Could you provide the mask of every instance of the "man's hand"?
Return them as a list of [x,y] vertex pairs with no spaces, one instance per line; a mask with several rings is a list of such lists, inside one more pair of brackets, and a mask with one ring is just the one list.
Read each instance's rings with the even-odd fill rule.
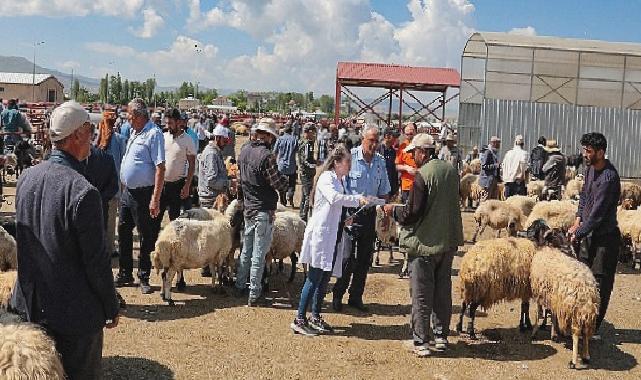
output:
[[106,324],[105,327],[108,329],[112,329],[118,326],[119,322],[119,318],[120,316],[119,314],[115,316],[111,322]]
[[570,235],[574,235],[576,231],[580,226],[580,218],[577,218],[575,221],[575,222],[570,228],[568,231],[569,236]]
[[190,193],[190,184],[186,183],[185,184],[181,190],[181,191],[180,195],[181,199],[185,199],[189,197]]
[[407,166],[406,168],[406,172],[412,175],[415,175],[417,171],[417,169],[410,166]]
[[158,217],[159,213],[159,201],[152,197],[152,199],[150,202],[149,207],[150,215],[153,219],[154,218]]

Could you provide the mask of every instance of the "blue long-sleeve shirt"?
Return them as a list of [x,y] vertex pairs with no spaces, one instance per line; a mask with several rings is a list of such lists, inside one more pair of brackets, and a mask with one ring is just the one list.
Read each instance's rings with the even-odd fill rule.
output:
[[603,235],[611,232],[618,227],[616,215],[617,204],[620,197],[620,179],[617,171],[609,161],[606,161],[606,165],[604,169],[600,171],[596,171],[592,166],[588,167],[583,188],[581,192],[577,216],[581,218],[581,223],[575,234],[578,239],[582,238],[591,233],[597,236]]

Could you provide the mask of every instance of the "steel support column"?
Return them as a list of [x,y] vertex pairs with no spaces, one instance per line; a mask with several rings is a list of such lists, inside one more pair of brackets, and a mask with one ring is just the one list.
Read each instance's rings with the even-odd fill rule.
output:
[[388,113],[387,128],[388,126],[388,129],[391,124],[392,106],[392,90],[390,87],[389,94],[389,104]]
[[336,79],[335,98],[335,113],[334,122],[338,127],[340,115],[341,97],[341,84],[340,80]]
[[400,91],[399,98],[400,98],[399,105],[399,131],[400,133],[404,132],[402,130],[403,121],[402,116],[403,96],[403,91],[404,91],[402,86],[400,86],[399,93]]

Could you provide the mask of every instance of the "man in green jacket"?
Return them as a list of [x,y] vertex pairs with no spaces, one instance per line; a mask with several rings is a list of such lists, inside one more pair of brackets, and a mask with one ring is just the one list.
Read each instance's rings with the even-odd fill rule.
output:
[[410,293],[412,301],[412,308],[410,325],[413,335],[412,351],[422,357],[430,355],[430,317],[434,336],[434,350],[441,351],[446,349],[452,310],[451,283],[451,271],[453,258],[458,246],[463,245],[463,235],[458,193],[459,177],[456,169],[447,162],[435,158],[435,146],[433,138],[427,134],[417,134],[406,148],[406,152],[414,151],[414,160],[419,168],[406,205],[402,206],[388,205],[384,206],[385,212],[393,217],[403,228],[401,234],[401,243],[407,250],[409,261]]

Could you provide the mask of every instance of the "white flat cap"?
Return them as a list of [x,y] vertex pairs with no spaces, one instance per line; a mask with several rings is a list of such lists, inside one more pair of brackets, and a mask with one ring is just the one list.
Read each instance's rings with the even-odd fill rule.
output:
[[88,112],[78,103],[74,101],[68,101],[61,105],[52,112],[50,120],[50,137],[52,142],[59,141],[72,134],[76,130],[82,127],[85,123],[90,122],[90,117]]
[[435,148],[434,140],[432,136],[428,134],[424,133],[420,133],[415,135],[412,140],[410,144],[405,147],[404,152],[410,152],[417,148],[422,149],[431,149]]
[[218,124],[213,130],[212,135],[215,136],[219,136],[227,138],[228,136],[227,129],[223,126],[220,124]]

